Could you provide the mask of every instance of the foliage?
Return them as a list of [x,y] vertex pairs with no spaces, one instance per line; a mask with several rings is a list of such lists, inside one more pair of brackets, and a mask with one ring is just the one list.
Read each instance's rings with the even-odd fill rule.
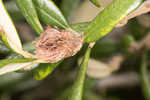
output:
[[[75,24],[70,24],[74,14],[74,12],[80,5],[84,1],[78,0],[63,0],[58,7],[53,0],[24,0],[6,1],[5,4],[11,6],[9,3],[17,5],[18,9],[17,10],[9,9],[12,7],[5,8],[4,1],[0,0],[0,32],[1,40],[4,44],[0,44],[0,53],[4,56],[0,62],[0,75],[1,75],[12,72],[21,73],[31,73],[34,78],[42,81],[54,71],[58,66],[58,70],[62,70],[65,77],[57,74],[57,77],[62,78],[62,83],[64,87],[62,90],[57,89],[58,94],[55,92],[56,98],[60,94],[59,100],[62,96],[66,95],[66,98],[61,100],[77,100],[89,99],[96,100],[121,100],[119,94],[115,95],[114,97],[108,96],[100,96],[97,92],[97,95],[92,89],[96,86],[90,85],[96,81],[85,76],[88,71],[88,61],[92,58],[99,60],[110,57],[112,57],[111,61],[106,64],[101,63],[101,69],[106,70],[111,72],[112,68],[119,69],[122,60],[126,63],[130,65],[130,61],[125,60],[133,57],[132,64],[140,67],[141,80],[143,93],[146,99],[149,100],[150,91],[148,76],[147,74],[148,70],[147,66],[148,66],[147,60],[150,59],[146,56],[149,55],[145,49],[149,49],[148,45],[144,40],[146,35],[138,35],[142,33],[146,34],[150,27],[144,28],[138,25],[139,23],[135,19],[131,20],[130,25],[127,26],[131,33],[133,32],[135,34],[128,34],[121,38],[119,42],[115,42],[111,39],[102,39],[107,35],[122,21],[135,11],[139,7],[143,0],[114,0],[109,6],[105,8],[92,20],[88,22],[84,22]],[[39,37],[44,31],[44,26],[47,25],[55,28],[59,30],[69,30],[78,32],[83,39],[83,46],[79,53],[70,58],[64,59],[55,63],[50,63],[40,59],[36,58],[34,52],[35,48],[31,41],[27,44],[22,43],[17,30],[13,22],[18,22],[20,21],[26,21]],[[76,77],[71,77],[72,72],[77,72],[70,69],[77,65],[77,63],[81,63],[78,70]],[[88,0],[100,9],[103,6],[96,0]],[[140,59],[138,58],[142,58],[141,63],[137,65],[135,60]],[[119,57],[116,62],[118,63],[113,63],[114,60],[112,56]],[[141,27],[145,31],[139,31]],[[26,49],[24,47],[25,45],[30,48]],[[14,18],[15,15],[18,15],[18,18]],[[54,82],[52,86],[58,82]],[[136,71],[138,69],[132,68]],[[80,58],[83,60],[80,62]],[[17,81],[13,83],[19,83]],[[100,78],[102,79],[103,74]],[[14,11],[16,13],[13,15]],[[137,40],[137,35],[139,36]],[[137,45],[139,41],[139,46]],[[13,19],[12,21],[11,16]]]

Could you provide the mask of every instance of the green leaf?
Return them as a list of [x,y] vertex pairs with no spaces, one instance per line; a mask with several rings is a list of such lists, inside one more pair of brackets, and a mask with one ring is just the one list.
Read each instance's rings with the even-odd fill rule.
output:
[[40,34],[44,31],[41,24],[40,25],[40,21],[39,21],[37,13],[33,3],[32,4],[32,0],[16,0],[16,3],[21,12],[26,19],[27,21],[33,28],[38,34]]
[[21,59],[10,59],[0,60],[0,68],[1,68],[6,65],[9,64],[13,63],[17,63],[30,62],[36,60],[34,59],[27,59],[23,58]]
[[[93,57],[97,59],[99,59],[105,57],[111,56],[115,53],[120,50],[120,47],[122,48],[122,44],[121,47],[120,44],[115,42],[114,40],[108,39],[101,39],[103,40],[98,40],[96,44],[95,45],[92,50],[91,57]],[[71,25],[72,29],[73,29],[80,33],[84,32],[87,27],[90,23],[91,22],[81,22],[83,23],[79,23]],[[84,49],[83,51],[85,51]],[[81,53],[83,53],[82,51]]]
[[53,72],[54,70],[62,61],[59,61],[59,62],[52,64],[42,64],[42,63],[35,69],[33,73],[36,80],[41,80],[45,78]]
[[81,4],[79,4],[80,2],[80,0],[62,0],[61,7],[62,12],[67,20],[70,21],[71,21],[72,16],[77,7]]
[[25,67],[30,67],[38,64],[36,63],[38,62],[34,62],[35,59],[7,59],[3,60],[0,60],[0,75],[5,74],[9,72],[11,72],[19,70]]
[[72,93],[73,94],[69,95],[68,99],[69,98],[68,100],[82,100],[82,95],[84,84],[86,74],[88,62],[90,56],[91,50],[91,48],[89,47],[86,52],[82,62],[80,66],[80,67],[79,71],[77,75],[77,80],[76,78],[74,85],[73,83]]
[[120,21],[124,18],[130,13],[138,7],[142,1],[143,0],[115,0],[111,5],[106,8],[96,16],[96,17],[89,25],[86,29],[85,32],[84,37],[85,41],[89,43],[89,42],[93,42],[99,39],[100,38],[101,38],[110,32],[119,22]]
[[29,53],[23,50],[22,45],[22,44],[19,46],[17,45],[21,43],[17,43],[20,41],[15,41],[20,37],[16,37],[18,36],[14,33],[13,35],[13,32],[11,36],[10,33],[5,33],[3,29],[1,28],[4,28],[0,26],[0,36],[3,42],[8,48],[14,52],[18,53],[19,54],[20,54],[26,58],[32,58],[32,54]]
[[6,9],[3,4],[2,0],[0,0],[0,35],[2,40],[6,46],[12,50],[17,53],[22,54],[23,50],[22,49],[22,45],[19,37],[15,27]]
[[83,23],[79,23],[71,25],[72,28],[78,32],[84,32],[87,27],[88,26],[90,22],[81,22]]
[[100,8],[101,6],[98,0],[90,0],[94,5]]
[[69,29],[69,26],[67,22],[62,14],[55,4],[54,4],[52,0],[33,0],[34,3],[38,13],[40,20],[43,21],[44,24],[47,24],[51,26],[56,26],[67,29],[68,27]]
[[147,59],[147,57],[145,53],[142,58],[141,69],[141,82],[143,93],[146,99],[149,100],[150,100],[150,83],[147,70],[148,70],[147,67],[148,67],[147,62],[148,64]]

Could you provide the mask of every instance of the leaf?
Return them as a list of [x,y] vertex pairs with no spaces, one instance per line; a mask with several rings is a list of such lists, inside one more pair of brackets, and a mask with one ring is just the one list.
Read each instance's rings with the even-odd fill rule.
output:
[[[14,43],[16,43],[15,40],[14,41],[12,37],[14,36],[11,36],[4,32],[3,29],[2,30],[0,26],[0,35],[3,42],[8,48],[14,52],[19,53],[20,54],[26,58],[32,58],[33,56],[33,55],[25,51],[21,48],[19,48],[17,44]],[[14,37],[14,39],[15,39],[15,38]]]
[[84,37],[85,41],[89,43],[89,42],[93,42],[97,40],[102,37],[103,37],[111,31],[119,22],[120,21],[124,18],[130,13],[138,7],[142,1],[143,0],[115,0],[111,5],[106,8],[96,16],[96,17],[88,26],[85,31]]
[[25,67],[30,67],[37,64],[37,62],[33,60],[36,60],[34,59],[6,59],[4,60],[0,60],[0,75],[5,74],[9,72],[11,72],[16,71]]
[[77,80],[76,78],[74,85],[73,83],[72,94],[68,96],[69,99],[67,100],[82,100],[82,95],[84,83],[85,78],[87,69],[88,61],[90,56],[91,50],[91,48],[89,47],[86,52],[82,62],[80,66],[80,67],[79,71],[77,75]]
[[100,8],[101,6],[98,0],[90,0],[94,5]]
[[80,4],[79,5],[80,1],[81,0],[62,0],[61,7],[62,12],[68,21],[71,21],[72,17],[72,16],[74,12]]
[[43,21],[44,24],[47,24],[51,26],[57,26],[63,28],[69,28],[69,26],[64,17],[60,11],[53,2],[52,0],[33,0],[34,3],[38,13],[40,20]]
[[137,9],[131,13],[126,17],[122,20],[120,22],[116,27],[121,27],[125,25],[126,23],[127,25],[128,20],[129,20],[135,17],[139,16],[143,14],[145,14],[149,12],[150,12],[150,8],[149,4],[150,6],[150,1],[148,0],[144,1],[140,6],[141,7],[137,7],[139,8]]
[[53,72],[54,70],[62,61],[59,61],[59,62],[52,64],[42,64],[42,63],[35,69],[33,73],[36,80],[41,80],[45,78]]
[[91,22],[81,22],[83,23],[79,23],[71,25],[72,28],[78,32],[84,32],[86,28],[89,24]]
[[27,59],[23,58],[20,58],[16,59],[10,59],[0,60],[0,68],[1,68],[6,65],[12,63],[19,63],[20,62],[21,63],[34,61],[36,59]]
[[14,50],[15,52],[20,53],[20,50],[17,49],[22,49],[22,45],[19,37],[14,25],[9,16],[3,4],[2,0],[0,0],[0,34],[2,38],[2,39],[6,45]]
[[13,23],[11,20],[11,19],[8,14],[3,4],[2,0],[0,0],[0,12],[1,10],[0,17],[0,35],[2,39],[2,40],[6,46],[12,50],[13,51],[22,55],[27,58],[31,58],[33,56],[27,52],[26,52],[22,49],[22,45],[20,39]]
[[142,90],[144,95],[147,100],[150,100],[150,83],[147,70],[148,70],[147,67],[148,67],[147,62],[147,56],[145,53],[142,58],[141,69],[141,80]]
[[16,0],[16,3],[21,12],[26,19],[27,21],[33,28],[38,34],[40,34],[44,31],[41,24],[40,25],[40,21],[39,21],[37,13],[33,3],[32,4],[32,0]]

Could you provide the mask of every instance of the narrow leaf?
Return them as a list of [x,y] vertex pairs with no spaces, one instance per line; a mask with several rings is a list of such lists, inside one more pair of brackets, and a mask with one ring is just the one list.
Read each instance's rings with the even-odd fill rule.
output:
[[147,67],[148,67],[147,62],[147,57],[144,53],[142,60],[141,67],[141,82],[143,93],[146,99],[149,100],[150,100],[150,83],[147,70],[148,70]]
[[101,6],[98,0],[90,0],[94,5],[100,8]]
[[0,27],[0,36],[4,44],[11,50],[15,52],[20,54],[26,58],[32,58],[32,54],[29,53],[25,51],[21,48],[19,48],[17,44],[14,43],[16,43],[15,40],[14,41],[12,37],[14,36],[9,35],[3,31],[5,30],[2,29],[2,27]]
[[143,14],[145,14],[149,12],[150,12],[150,8],[149,4],[150,6],[150,1],[148,0],[144,1],[140,6],[141,7],[137,7],[139,8],[137,9],[128,15],[127,17],[120,21],[120,23],[115,27],[121,27],[125,25],[126,23],[127,25],[128,20],[129,20],[135,17],[139,16]]
[[115,0],[112,4],[103,10],[103,11],[98,14],[96,18],[92,21],[85,31],[85,33],[84,37],[85,41],[89,43],[89,42],[93,42],[104,36],[110,32],[119,22],[120,21],[124,18],[130,13],[138,7],[142,1],[143,0]]
[[0,60],[0,68],[1,68],[6,65],[12,63],[19,63],[20,62],[21,63],[34,61],[36,59],[29,59],[19,58],[17,59],[10,59]]
[[12,48],[15,52],[20,53],[20,50],[17,49],[22,49],[22,45],[20,39],[13,23],[6,10],[3,4],[2,0],[0,0],[0,34],[2,38],[2,39],[7,46],[11,46],[9,47]]
[[34,3],[38,13],[40,20],[43,21],[44,24],[47,24],[51,26],[57,26],[63,28],[69,28],[69,26],[66,21],[64,17],[60,11],[57,7],[53,2],[52,0],[33,0]]
[[83,59],[82,63],[81,63],[79,71],[77,75],[77,79],[76,79],[72,89],[72,94],[68,97],[69,99],[67,100],[82,100],[82,95],[84,84],[84,82],[86,74],[88,62],[90,56],[91,50],[91,48],[88,48]]
[[5,74],[9,72],[11,72],[16,71],[25,67],[29,67],[37,64],[38,63],[33,60],[35,59],[8,59],[4,60],[1,60],[0,63],[0,75]]
[[16,0],[16,3],[22,14],[23,14],[27,21],[33,28],[38,34],[40,34],[44,31],[41,24],[40,23],[39,19],[38,18],[38,14],[37,16],[36,9],[35,10],[34,6],[32,2],[32,0]]
[[61,61],[53,64],[42,64],[42,63],[35,69],[33,73],[36,80],[41,80],[45,78],[52,73],[57,66],[61,63]]

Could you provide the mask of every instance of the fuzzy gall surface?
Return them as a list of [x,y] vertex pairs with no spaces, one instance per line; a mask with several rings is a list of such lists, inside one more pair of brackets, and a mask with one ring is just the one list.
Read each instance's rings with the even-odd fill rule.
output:
[[34,41],[33,43],[35,44],[36,50],[36,58],[39,59],[46,61],[46,62],[55,63],[63,59],[74,55],[81,49],[83,42],[83,40],[81,35],[72,30],[62,30],[48,26],[47,28],[42,34],[39,39],[39,40]]

